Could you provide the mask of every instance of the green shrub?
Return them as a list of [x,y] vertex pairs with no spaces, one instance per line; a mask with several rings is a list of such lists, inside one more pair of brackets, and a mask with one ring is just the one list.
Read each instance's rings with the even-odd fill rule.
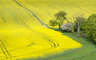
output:
[[56,20],[50,20],[49,23],[49,25],[53,27],[59,24],[58,23]]
[[83,21],[82,28],[84,32],[85,32],[87,37],[91,40],[96,42],[96,14],[91,14],[93,15],[89,16],[87,20],[86,19],[84,23]]

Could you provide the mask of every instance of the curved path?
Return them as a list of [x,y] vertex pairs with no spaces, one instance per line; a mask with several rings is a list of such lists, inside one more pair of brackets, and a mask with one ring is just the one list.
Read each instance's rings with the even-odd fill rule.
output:
[[[44,25],[44,23],[35,15],[32,11],[25,7],[15,0],[13,0],[13,1],[23,8],[27,10],[37,19],[40,24]],[[52,39],[47,38],[47,35],[41,34],[42,38],[46,39],[50,45],[51,42],[53,44],[50,46],[57,47],[59,46],[58,42],[56,45],[52,40]],[[24,25],[29,29],[31,29],[23,20],[21,21],[23,25]],[[38,34],[40,34],[39,32]]]

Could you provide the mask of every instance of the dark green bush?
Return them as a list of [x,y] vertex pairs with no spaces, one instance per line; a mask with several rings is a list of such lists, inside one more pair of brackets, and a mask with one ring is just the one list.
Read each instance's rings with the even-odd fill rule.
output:
[[59,24],[58,23],[56,20],[50,20],[49,23],[49,25],[53,27]]
[[96,14],[91,14],[93,15],[89,16],[87,20],[84,21],[86,22],[83,22],[82,26],[81,26],[83,30],[83,32],[85,32],[87,37],[91,40],[96,42]]

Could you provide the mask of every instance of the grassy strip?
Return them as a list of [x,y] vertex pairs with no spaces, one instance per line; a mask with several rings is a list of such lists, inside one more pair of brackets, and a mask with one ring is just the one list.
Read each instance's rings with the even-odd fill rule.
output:
[[[95,60],[96,58],[95,59],[96,53],[96,49],[95,44],[94,44],[87,39],[88,38],[82,37],[77,37],[75,33],[64,32],[63,34],[69,37],[82,44],[83,46],[81,49],[77,50],[76,49],[74,53],[71,53],[66,55],[62,55],[58,57],[47,59],[50,60]],[[61,32],[61,31],[60,30],[60,32]]]

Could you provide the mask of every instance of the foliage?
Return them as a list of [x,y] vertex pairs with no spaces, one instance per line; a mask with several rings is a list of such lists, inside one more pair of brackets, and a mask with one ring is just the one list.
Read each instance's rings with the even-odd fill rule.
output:
[[64,11],[61,11],[55,14],[56,19],[58,19],[63,20],[67,18],[65,16],[68,14]]
[[81,27],[82,24],[84,20],[87,20],[83,17],[78,16],[77,15],[76,20],[74,23],[74,27],[75,31],[78,31],[78,36],[80,36],[80,31],[82,30]]
[[77,26],[77,23],[80,23],[80,26],[85,19],[84,17],[78,17],[80,16],[76,17],[76,21],[75,22]]
[[96,14],[92,14],[92,15],[88,17],[88,19],[84,22],[82,26],[83,30],[83,32],[84,30],[86,34],[89,39],[95,41],[96,43]]
[[60,27],[63,23],[66,18],[67,13],[65,11],[61,11],[55,14],[55,15],[57,22],[58,20],[59,30],[60,28]]
[[49,23],[49,25],[53,27],[59,25],[59,30],[61,26],[66,18],[66,14],[67,15],[65,11],[61,11],[59,12],[54,15],[55,17],[55,19],[54,20],[50,20]]
[[58,23],[56,20],[50,20],[49,23],[49,25],[53,27],[59,24]]

